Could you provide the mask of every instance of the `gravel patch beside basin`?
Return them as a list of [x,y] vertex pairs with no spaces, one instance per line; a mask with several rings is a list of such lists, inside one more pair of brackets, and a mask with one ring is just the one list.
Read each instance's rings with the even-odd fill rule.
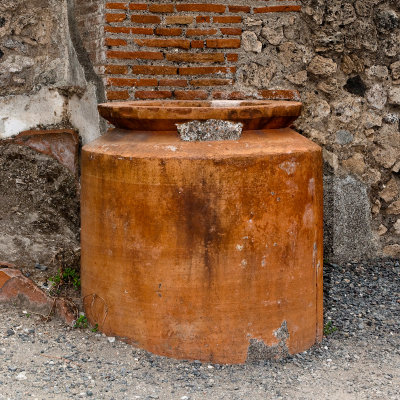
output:
[[325,322],[332,321],[327,328],[334,332],[325,337],[322,343],[308,351],[280,362],[264,362],[252,365],[230,366],[171,360],[156,356],[90,330],[71,329],[54,320],[43,324],[38,316],[4,305],[0,305],[0,399],[72,399],[77,398],[110,399],[179,399],[183,400],[208,399],[344,399],[400,399],[400,271],[399,262],[383,262],[372,264],[325,265]]

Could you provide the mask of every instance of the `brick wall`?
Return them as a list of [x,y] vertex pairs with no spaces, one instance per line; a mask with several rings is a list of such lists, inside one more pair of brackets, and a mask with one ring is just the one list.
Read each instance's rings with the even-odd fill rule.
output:
[[289,13],[297,13],[302,9],[298,1],[262,0],[213,2],[189,1],[180,1],[168,2],[160,0],[143,2],[118,2],[106,1],[104,20],[106,55],[106,64],[103,69],[108,100],[169,99],[219,99],[252,97],[267,98],[297,98],[297,92],[292,90],[272,90],[267,86],[251,93],[242,90],[237,80],[238,63],[242,57],[249,53],[260,53],[261,44],[254,35],[243,36],[243,22],[251,26],[252,18],[267,19],[274,14]]

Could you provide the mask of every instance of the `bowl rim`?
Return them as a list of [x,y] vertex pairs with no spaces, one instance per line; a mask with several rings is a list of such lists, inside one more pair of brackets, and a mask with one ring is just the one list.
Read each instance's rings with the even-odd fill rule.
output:
[[221,119],[228,120],[253,119],[266,117],[270,118],[275,117],[299,117],[303,107],[302,103],[297,101],[275,100],[139,100],[137,101],[111,102],[99,104],[98,108],[100,115],[111,122],[116,119],[125,119],[134,120],[138,119],[191,120]]

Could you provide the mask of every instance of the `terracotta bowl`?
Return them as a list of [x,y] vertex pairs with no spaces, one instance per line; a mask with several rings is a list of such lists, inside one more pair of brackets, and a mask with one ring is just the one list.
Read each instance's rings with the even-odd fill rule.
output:
[[197,101],[184,101],[172,100],[170,101],[142,101],[105,103],[98,106],[100,115],[118,128],[142,131],[176,131],[176,124],[187,122],[191,120],[207,120],[212,119],[234,121],[243,123],[243,130],[274,129],[287,127],[300,116],[303,103],[290,101],[248,100],[243,101],[231,100]]
[[[81,282],[83,303],[89,322],[107,335],[119,337],[152,353],[173,358],[232,364],[279,358],[306,350],[322,339],[323,329],[323,236],[322,152],[320,147],[288,127],[300,114],[302,103],[286,101],[140,101],[99,105],[101,115],[118,127],[82,148],[81,203]],[[183,141],[177,133],[176,123],[211,119],[243,122],[245,130],[239,140]]]

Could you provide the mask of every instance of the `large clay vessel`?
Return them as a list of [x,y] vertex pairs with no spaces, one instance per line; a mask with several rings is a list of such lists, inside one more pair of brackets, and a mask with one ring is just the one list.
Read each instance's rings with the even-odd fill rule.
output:
[[[101,104],[100,113],[118,127],[82,149],[82,291],[86,315],[104,333],[122,338],[153,353],[170,357],[220,363],[240,363],[266,358],[276,358],[306,350],[322,338],[322,171],[321,148],[288,127],[301,113],[301,103],[264,101],[224,102],[189,102],[170,101]],[[185,142],[180,139],[175,124],[193,120],[202,121],[211,119],[241,121],[245,127],[239,140],[219,141]]]

